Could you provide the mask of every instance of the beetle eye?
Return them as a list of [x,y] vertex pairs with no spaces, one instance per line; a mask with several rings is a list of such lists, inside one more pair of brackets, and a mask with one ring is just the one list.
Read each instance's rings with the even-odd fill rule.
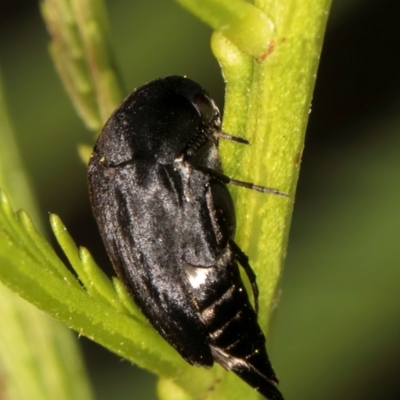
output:
[[218,109],[213,100],[202,94],[197,94],[194,98],[193,103],[205,123],[207,124],[214,121],[219,125],[219,120],[220,114]]

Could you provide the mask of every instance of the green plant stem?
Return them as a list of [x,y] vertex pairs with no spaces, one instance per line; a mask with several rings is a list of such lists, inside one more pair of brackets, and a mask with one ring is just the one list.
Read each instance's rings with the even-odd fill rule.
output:
[[255,193],[238,188],[232,188],[237,211],[238,229],[236,240],[249,256],[260,286],[260,307],[259,322],[266,331],[276,295],[276,290],[285,256],[295,193],[298,177],[311,101],[326,22],[331,0],[284,1],[271,0],[255,2],[262,12],[267,12],[274,23],[274,33],[269,39],[269,52],[263,60],[256,60],[246,55],[220,33],[214,33],[212,44],[214,53],[221,65],[226,83],[226,97],[223,129],[227,132],[244,137],[250,141],[251,146],[239,146],[224,142],[221,147],[222,158],[227,173],[235,178],[278,189],[289,194],[289,198]]

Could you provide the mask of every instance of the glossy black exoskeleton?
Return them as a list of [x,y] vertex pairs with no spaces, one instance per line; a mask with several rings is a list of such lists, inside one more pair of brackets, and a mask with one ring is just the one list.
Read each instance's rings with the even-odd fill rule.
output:
[[256,301],[258,293],[254,275],[247,258],[233,240],[236,224],[234,206],[225,183],[232,183],[267,192],[283,194],[277,191],[230,179],[223,174],[218,153],[218,137],[244,142],[247,141],[221,133],[219,111],[207,92],[192,80],[176,76],[171,76],[153,81],[139,88],[126,98],[109,119],[97,141],[89,165],[88,178],[91,204],[104,242],[114,267],[141,310],[157,330],[182,356],[186,361],[197,366],[211,367],[215,361],[236,374],[268,399],[284,399],[276,386],[278,381],[272,368],[265,347],[265,338],[257,322],[257,315],[251,304],[240,276],[238,263],[244,268],[252,285]]

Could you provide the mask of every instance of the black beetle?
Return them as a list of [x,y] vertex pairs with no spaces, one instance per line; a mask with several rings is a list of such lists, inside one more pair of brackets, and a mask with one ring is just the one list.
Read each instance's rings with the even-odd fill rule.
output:
[[238,263],[244,268],[252,285],[256,304],[258,292],[254,274],[245,255],[233,241],[236,223],[234,205],[225,183],[232,183],[266,192],[284,195],[278,191],[231,179],[223,174],[218,152],[218,137],[246,143],[243,139],[221,133],[219,110],[207,92],[192,80],[176,75],[155,80],[139,88],[126,98],[110,117],[98,139],[89,163],[88,178],[90,198],[96,220],[113,266],[144,314],[158,331],[181,355],[189,363],[198,366],[211,367],[215,361],[236,374],[268,399],[284,399],[277,388],[278,381],[272,368],[265,347],[265,338],[258,324],[256,311],[252,307],[240,276]]

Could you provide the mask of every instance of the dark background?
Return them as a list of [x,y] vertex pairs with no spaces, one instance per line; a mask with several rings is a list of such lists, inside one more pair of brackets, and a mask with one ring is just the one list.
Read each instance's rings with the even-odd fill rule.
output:
[[[306,142],[279,308],[275,314],[269,339],[269,347],[274,366],[281,380],[281,388],[288,400],[373,399],[399,399],[400,347],[400,187],[400,73],[400,3],[393,0],[334,0],[320,65]],[[50,211],[60,215],[78,244],[88,247],[102,266],[109,267],[88,204],[85,169],[77,154],[77,142],[91,143],[92,138],[76,115],[64,91],[47,54],[48,37],[35,1],[0,0],[0,56],[10,112],[26,167],[30,173],[44,217]],[[223,84],[218,65],[211,53],[209,43],[211,31],[171,0],[119,0],[108,3],[115,55],[128,91],[156,77],[171,74],[184,74],[198,81],[211,92],[222,107],[223,101]],[[153,399],[155,378],[87,340],[80,338],[98,400]]]

